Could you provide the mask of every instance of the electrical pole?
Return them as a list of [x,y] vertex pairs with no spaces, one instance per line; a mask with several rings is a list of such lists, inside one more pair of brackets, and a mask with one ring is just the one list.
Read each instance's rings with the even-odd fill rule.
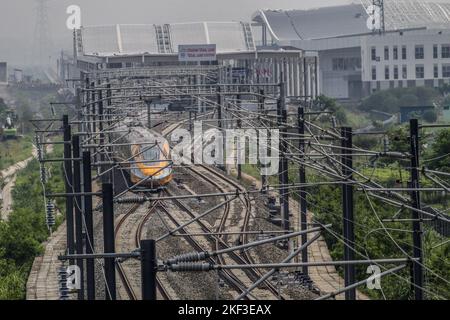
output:
[[279,168],[279,182],[282,186],[280,189],[280,204],[282,211],[282,225],[287,232],[290,228],[289,213],[289,199],[288,190],[286,186],[288,183],[288,162],[286,157],[287,145],[286,141],[287,123],[286,96],[286,90],[285,83],[281,81],[280,86],[280,97],[277,104],[277,119],[278,127],[282,126],[280,143],[279,147],[280,151]]
[[142,300],[156,300],[157,296],[156,291],[156,275],[157,269],[156,248],[156,244],[155,240],[143,240],[140,242],[141,256],[141,280],[142,296]]
[[[354,246],[355,242],[354,229],[354,215],[353,208],[354,210],[353,188],[352,183],[353,177],[352,168],[353,170],[352,144],[352,129],[348,127],[341,128],[342,144],[342,174],[345,181],[343,184],[343,224],[344,248],[344,260],[349,261],[354,260]],[[344,274],[345,288],[355,283],[355,269],[354,265],[346,265],[344,268]],[[345,292],[345,300],[356,300],[356,291],[354,288]]]
[[[298,107],[298,125],[299,143],[300,161],[305,161],[305,143],[304,138],[305,130],[304,111],[304,107]],[[307,229],[307,212],[306,187],[300,186],[299,190],[300,204],[300,230],[303,231]],[[299,163],[299,183],[302,185],[306,183],[306,172],[304,163]],[[308,248],[306,247],[302,252],[302,262],[307,263],[308,261]],[[307,241],[307,234],[301,235],[301,245],[305,245]],[[302,273],[306,276],[308,275],[308,266],[305,265],[302,269]]]
[[[422,265],[423,263],[422,240],[422,228],[419,214],[416,210],[421,210],[420,192],[417,190],[411,192],[411,196],[412,206],[416,209],[411,211],[412,218],[413,238],[413,257],[420,260],[413,262],[413,273],[414,295],[416,300],[423,300],[423,286],[424,278]],[[417,119],[410,119],[410,134],[411,156],[411,188],[416,189],[420,189],[420,182],[419,167],[420,163],[419,159],[420,155],[419,134],[419,125]]]
[[[65,185],[65,192],[68,194],[73,194],[73,186],[72,161],[70,160],[72,156],[71,145],[71,128],[69,122],[68,115],[64,115],[63,118],[64,142],[64,156],[63,169]],[[66,216],[67,238],[67,244],[68,254],[74,254],[74,228],[73,205],[73,196],[68,195],[66,201]],[[69,260],[70,265],[74,263],[73,259]]]
[[[113,193],[113,188],[112,184],[108,183],[104,183],[102,186],[103,206],[103,224],[104,246],[104,253],[115,253],[114,223],[114,216]],[[115,258],[104,258],[104,265],[106,282],[105,295],[107,300],[116,300],[116,289],[115,266]]]
[[[76,252],[78,254],[84,254],[83,245],[83,225],[82,208],[81,185],[81,181],[80,154],[80,141],[79,136],[72,136],[73,156],[73,192],[77,195],[74,197],[75,211],[75,218]],[[84,261],[81,259],[77,259],[77,265],[80,269],[81,285],[78,291],[78,300],[84,300]]]
[[34,39],[35,39],[33,46],[33,55],[32,59],[37,59],[36,63],[39,67],[44,68],[50,65],[49,58],[52,53],[53,47],[48,20],[49,20],[48,13],[48,8],[47,4],[48,0],[37,0],[36,17],[35,35]]
[[151,125],[151,101],[148,101],[146,102],[147,106],[147,126],[150,130],[152,126]]
[[[258,106],[260,114],[265,114],[265,93],[264,89],[260,89],[259,92],[258,102]],[[267,176],[261,174],[261,184],[264,191],[266,184],[267,186]],[[265,146],[267,142],[267,138],[269,137],[264,137],[266,138],[266,140],[263,145]],[[258,142],[261,137],[258,134]],[[259,151],[259,146],[258,149]]]
[[[91,255],[94,251],[94,232],[93,223],[92,200],[92,195],[89,194],[92,192],[91,159],[91,154],[88,150],[83,153],[83,179],[84,185],[83,190],[85,194],[84,197],[84,209],[85,213],[86,233],[87,234],[86,241],[86,253]],[[87,300],[95,300],[95,265],[93,260],[88,259],[86,262],[86,271],[87,293]]]
[[[237,145],[238,146],[238,150],[236,150],[237,160],[237,179],[241,181],[242,175],[242,165],[239,157],[240,153],[240,152],[244,152],[244,160],[246,152],[245,147],[245,142],[243,147],[240,144],[240,139],[237,140],[239,141]],[[240,87],[238,90],[239,94],[237,95],[236,104],[238,107],[238,111],[240,114],[241,104],[241,96],[240,91]],[[237,125],[238,129],[242,129],[242,121],[239,117],[237,120]],[[244,147],[244,150],[240,149]]]

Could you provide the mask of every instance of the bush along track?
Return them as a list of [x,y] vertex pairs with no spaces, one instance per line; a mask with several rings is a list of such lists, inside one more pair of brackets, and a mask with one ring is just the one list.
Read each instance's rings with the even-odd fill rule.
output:
[[[35,257],[43,252],[42,243],[46,241],[49,235],[49,231],[46,225],[43,192],[40,176],[39,164],[37,160],[33,160],[27,167],[18,173],[15,187],[13,191],[13,210],[7,221],[0,221],[0,300],[24,299],[26,294],[26,282]],[[46,167],[51,174],[46,187],[46,192],[63,192],[64,187],[61,164],[55,163]],[[48,157],[62,157],[62,148],[56,148]],[[57,210],[64,210],[64,200],[60,199],[56,201]],[[62,215],[56,218],[56,227],[63,221]]]

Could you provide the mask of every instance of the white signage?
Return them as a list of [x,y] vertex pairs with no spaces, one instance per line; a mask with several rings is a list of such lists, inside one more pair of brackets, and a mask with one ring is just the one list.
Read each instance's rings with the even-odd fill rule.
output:
[[217,61],[216,52],[216,44],[210,44],[208,45],[179,45],[178,51],[179,53],[179,61],[184,62],[193,62],[212,61]]

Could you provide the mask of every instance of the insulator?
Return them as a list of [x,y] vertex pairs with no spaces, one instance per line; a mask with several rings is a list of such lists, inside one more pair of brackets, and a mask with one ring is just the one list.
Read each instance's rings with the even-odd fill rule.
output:
[[37,145],[37,151],[38,161],[41,162],[42,162],[43,158],[42,157],[42,152],[41,145]]
[[49,200],[46,206],[46,223],[48,227],[51,227],[55,225],[55,218],[54,211],[55,213],[55,208],[54,204],[50,201]]
[[332,126],[334,129],[337,128],[337,121],[335,116],[333,116],[331,117],[332,125]]
[[58,276],[59,288],[60,300],[67,300],[69,297],[69,290],[67,286],[67,269],[65,266],[61,266],[58,270]]
[[46,168],[43,166],[41,166],[40,169],[40,177],[41,183],[46,184],[47,182],[47,175]]
[[192,253],[188,253],[176,256],[170,259],[169,258],[167,262],[170,266],[171,265],[182,262],[192,262],[201,261],[207,259],[210,255],[206,252],[190,252]]
[[169,267],[170,270],[176,272],[193,272],[208,271],[213,270],[213,266],[209,263],[204,262],[198,263],[186,262],[182,262],[177,264],[171,265]]
[[40,144],[40,138],[36,133],[35,137],[35,141],[37,148]]
[[141,197],[135,196],[137,197],[130,197],[122,198],[117,200],[117,203],[122,204],[129,204],[138,203],[142,203],[146,201],[146,199],[145,197]]
[[383,138],[383,142],[384,150],[385,153],[389,151],[389,139],[387,136]]

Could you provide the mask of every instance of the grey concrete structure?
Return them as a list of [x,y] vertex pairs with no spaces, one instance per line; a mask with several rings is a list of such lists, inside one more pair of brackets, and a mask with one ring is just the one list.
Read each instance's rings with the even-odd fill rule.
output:
[[342,99],[359,99],[377,90],[399,87],[420,86],[438,86],[450,80],[450,4],[419,1],[420,0],[385,0],[379,26],[373,27],[373,12],[372,1],[365,0],[360,3],[308,10],[259,10],[252,17],[253,27],[259,31],[260,38],[255,43],[266,47],[274,46],[289,47],[317,53],[320,61],[319,74],[321,92],[332,97]]

